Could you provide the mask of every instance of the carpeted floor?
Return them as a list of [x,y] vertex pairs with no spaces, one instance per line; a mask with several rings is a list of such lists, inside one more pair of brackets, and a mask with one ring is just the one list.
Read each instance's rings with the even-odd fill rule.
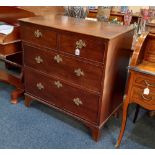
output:
[[[36,101],[32,102],[31,107],[27,109],[24,105],[23,99],[16,105],[10,104],[10,93],[13,89],[13,87],[8,85],[9,84],[0,83],[0,149],[21,148],[29,148],[33,149],[40,148],[48,149],[57,148],[72,148],[105,149],[113,149],[119,132],[121,122],[121,118],[117,119],[111,118],[102,130],[102,135],[100,141],[97,143],[91,139],[89,130],[81,123],[74,119],[48,107]],[[139,117],[135,125],[132,123],[134,111],[135,106],[131,106],[129,110],[130,114],[128,118],[127,127],[123,138],[122,143],[120,148],[135,148],[139,149],[148,148],[155,148],[155,119],[149,118],[145,110],[141,109]]]

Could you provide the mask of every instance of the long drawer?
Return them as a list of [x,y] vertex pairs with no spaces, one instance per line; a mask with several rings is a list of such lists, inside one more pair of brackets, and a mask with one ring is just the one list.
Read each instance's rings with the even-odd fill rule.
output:
[[[104,57],[106,50],[106,44],[105,40],[104,40],[100,38],[83,35],[73,33],[69,33],[65,32],[67,33],[61,33],[60,36],[60,51],[63,52],[71,54],[75,56],[84,58],[95,61],[104,63]],[[77,50],[78,48],[78,52]]]
[[[20,28],[22,40],[36,45],[49,48],[54,49],[56,49],[57,51],[58,47],[57,36],[58,36],[57,32],[50,30],[45,27],[42,27],[38,25],[28,24],[27,26],[26,24],[23,26],[21,26],[21,30]],[[24,33],[27,32],[29,33]]]
[[147,75],[138,73],[137,75],[137,73],[135,74],[134,83],[136,85],[138,85],[142,87],[148,87],[153,90],[155,91],[155,80],[152,75]]
[[83,62],[79,59],[73,57],[69,57],[52,51],[53,50],[49,50],[41,49],[29,46],[25,44],[23,44],[24,50],[24,61],[25,65],[49,74],[51,74],[55,76],[65,80],[71,83],[78,85],[82,87],[93,91],[99,92],[101,91],[101,87],[102,73],[103,67],[102,65],[98,66],[85,62]]
[[25,75],[25,89],[26,93],[32,94],[36,97],[41,99],[49,103],[62,108],[63,109],[76,115],[81,118],[89,121],[93,121],[95,123],[97,120],[99,104],[99,99],[100,97],[91,93],[86,92],[88,91],[83,91],[80,89],[75,88],[59,80],[54,78],[50,78],[43,74],[33,70],[25,67],[24,73]]

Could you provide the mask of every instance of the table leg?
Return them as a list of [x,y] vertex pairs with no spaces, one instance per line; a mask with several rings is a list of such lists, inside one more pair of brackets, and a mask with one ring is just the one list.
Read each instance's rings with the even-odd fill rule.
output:
[[136,110],[134,118],[133,123],[135,123],[137,119],[140,108],[140,106],[138,104],[136,107]]
[[126,100],[123,106],[123,113],[122,124],[121,129],[117,142],[115,146],[116,148],[119,147],[120,144],[125,130],[127,118],[127,114],[129,102],[129,101],[126,97]]

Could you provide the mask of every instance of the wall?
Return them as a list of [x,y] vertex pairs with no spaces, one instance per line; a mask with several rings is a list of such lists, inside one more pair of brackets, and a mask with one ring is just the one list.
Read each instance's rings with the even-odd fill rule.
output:
[[52,13],[59,13],[57,12],[62,13],[63,13],[64,9],[62,6],[21,6],[18,8],[21,8],[28,11],[33,12],[37,15],[46,15]]
[[150,7],[148,6],[129,6],[129,9],[133,11],[133,13],[140,12],[140,9],[144,9],[144,8],[148,9]]

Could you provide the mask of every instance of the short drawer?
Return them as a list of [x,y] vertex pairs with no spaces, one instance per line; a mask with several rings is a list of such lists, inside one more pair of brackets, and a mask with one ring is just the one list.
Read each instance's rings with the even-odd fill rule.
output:
[[134,86],[131,91],[132,91],[131,93],[131,97],[132,101],[140,104],[144,106],[144,107],[148,107],[153,106],[155,107],[155,92],[150,89],[150,93],[147,95],[144,94],[144,91],[145,87],[138,87]]
[[140,86],[147,87],[147,85],[150,89],[154,89],[155,91],[155,80],[154,76],[142,74],[138,73],[140,74],[135,74],[134,83],[135,84]]
[[[106,44],[104,40],[103,39],[89,36],[83,35],[72,33],[64,33],[60,34],[60,51],[62,52],[66,52],[75,56],[84,58],[99,62],[103,62],[104,60],[104,56],[106,48]],[[77,50],[78,48],[78,52]]]
[[66,110],[67,111],[81,118],[92,122],[96,122],[97,120],[99,104],[99,96],[93,94],[71,86],[59,80],[54,78],[50,78],[45,75],[33,70],[25,68],[24,72],[25,82],[25,89],[26,93],[28,93],[43,100],[49,104],[52,104]]
[[57,32],[50,30],[49,31],[46,27],[42,27],[37,25],[28,25],[26,24],[21,26],[21,37],[23,41],[29,42],[36,45],[49,48],[53,49],[57,49],[58,46],[57,41]]
[[24,49],[24,64],[29,67],[39,70],[50,75],[53,75],[64,80],[74,84],[93,91],[99,92],[101,91],[101,87],[102,75],[103,66],[96,66],[96,65],[81,61],[78,59],[74,57],[66,56],[62,54],[54,52],[50,50],[41,49],[29,46],[25,44],[23,45]]

